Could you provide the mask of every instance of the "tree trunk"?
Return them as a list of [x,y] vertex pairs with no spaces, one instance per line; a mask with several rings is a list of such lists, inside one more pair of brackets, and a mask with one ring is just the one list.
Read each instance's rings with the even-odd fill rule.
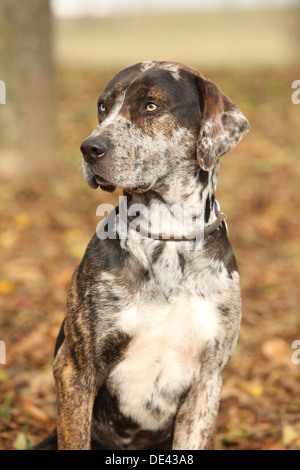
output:
[[45,167],[52,158],[53,142],[53,83],[52,40],[51,35],[52,23],[49,0],[0,0],[0,79],[5,83],[6,93],[6,104],[0,104],[0,176],[8,173],[8,176]]

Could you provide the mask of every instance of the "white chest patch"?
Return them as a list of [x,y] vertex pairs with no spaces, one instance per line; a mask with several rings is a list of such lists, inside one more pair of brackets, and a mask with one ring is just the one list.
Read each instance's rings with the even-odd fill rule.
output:
[[217,313],[211,303],[197,299],[182,298],[175,303],[156,309],[143,306],[135,307],[125,311],[121,315],[118,327],[132,337],[124,358],[112,371],[109,377],[107,385],[111,393],[117,396],[121,412],[126,416],[131,418],[146,429],[157,430],[168,423],[175,415],[181,395],[188,389],[194,379],[199,376],[201,367],[199,356],[203,345],[212,340],[221,332]]

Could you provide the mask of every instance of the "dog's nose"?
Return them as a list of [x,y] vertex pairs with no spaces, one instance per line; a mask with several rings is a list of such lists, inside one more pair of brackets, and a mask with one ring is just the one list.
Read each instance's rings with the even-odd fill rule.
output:
[[91,138],[87,138],[81,145],[80,149],[83,155],[83,157],[87,162],[92,163],[97,159],[103,157],[106,153],[108,149],[107,143],[104,141],[96,141]]

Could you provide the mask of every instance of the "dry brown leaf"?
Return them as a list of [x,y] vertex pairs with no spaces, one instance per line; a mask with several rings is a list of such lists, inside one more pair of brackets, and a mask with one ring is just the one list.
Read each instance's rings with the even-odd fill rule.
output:
[[278,366],[283,365],[287,365],[292,366],[291,355],[292,357],[291,347],[286,341],[280,338],[275,338],[263,342],[262,347],[262,352],[265,357],[271,361],[274,365]]
[[44,423],[48,423],[51,421],[47,414],[42,410],[36,406],[25,399],[23,399],[22,402],[22,406],[23,412],[29,415],[33,418],[40,422]]

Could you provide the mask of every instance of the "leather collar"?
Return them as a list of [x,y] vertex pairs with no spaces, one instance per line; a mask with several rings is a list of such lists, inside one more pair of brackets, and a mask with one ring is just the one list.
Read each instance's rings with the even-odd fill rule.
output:
[[208,237],[212,233],[219,228],[220,225],[224,226],[226,232],[227,234],[226,214],[217,210],[216,213],[216,219],[213,223],[206,227],[202,228],[194,233],[187,237],[185,236],[179,237],[172,235],[166,235],[160,232],[158,233],[153,233],[143,229],[139,223],[135,222],[134,218],[127,215],[127,217],[120,211],[121,218],[126,222],[128,226],[133,229],[137,232],[144,236],[155,240],[170,241],[193,241]]

